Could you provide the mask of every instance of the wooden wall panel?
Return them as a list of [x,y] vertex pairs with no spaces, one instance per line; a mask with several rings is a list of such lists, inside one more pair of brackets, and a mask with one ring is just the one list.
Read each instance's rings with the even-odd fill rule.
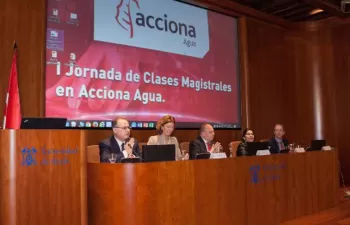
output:
[[[250,127],[255,130],[257,140],[261,139],[270,138],[273,134],[273,128],[275,123],[281,123],[285,124],[287,130],[294,125],[289,121],[291,113],[286,106],[286,100],[285,95],[293,91],[289,77],[293,80],[294,71],[292,55],[289,54],[287,43],[285,39],[287,32],[285,29],[265,23],[250,19],[247,24],[248,65],[249,67],[249,95],[250,123]],[[293,106],[288,102],[287,107]]]
[[250,127],[255,130],[257,139],[272,137],[274,123],[281,123],[285,125],[286,137],[292,141],[299,144],[310,145],[310,139],[327,139],[330,144],[336,145],[336,127],[334,121],[335,114],[334,91],[332,40],[330,28],[312,23],[304,25],[303,30],[288,30],[250,19],[247,24],[248,30],[247,35],[249,75],[249,107]]
[[294,56],[295,73],[294,90],[288,87],[288,91],[294,91],[294,96],[292,100],[295,108],[294,113],[294,133],[295,141],[309,145],[311,139],[327,139],[329,143],[335,145],[336,141],[334,117],[335,115],[335,105],[333,99],[333,83],[332,42],[330,29],[326,27],[318,27],[312,23],[307,25],[307,30],[299,33],[299,37],[289,36],[288,41],[289,48]]
[[43,115],[44,93],[44,66],[45,30],[46,0],[0,0],[0,28],[1,32],[0,37],[0,113],[2,119],[9,74],[11,66],[13,46],[13,43],[16,39],[18,47],[18,62],[19,84],[22,108],[22,114],[26,116],[38,116]]
[[334,101],[336,105],[336,116],[334,122],[337,126],[338,146],[344,148],[344,151],[339,151],[339,156],[346,184],[350,184],[350,148],[349,133],[348,135],[350,124],[349,116],[350,114],[350,106],[349,102],[350,96],[350,51],[350,24],[346,24],[341,26],[335,27],[332,31],[333,44],[334,52],[334,64],[335,96]]

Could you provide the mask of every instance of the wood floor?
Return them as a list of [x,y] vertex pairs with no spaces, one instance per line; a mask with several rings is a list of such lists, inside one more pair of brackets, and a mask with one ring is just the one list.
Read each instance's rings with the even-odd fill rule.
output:
[[282,223],[281,225],[350,225],[350,198],[344,198],[344,189],[342,189],[341,192],[341,200],[339,205],[335,207],[313,215],[303,217]]

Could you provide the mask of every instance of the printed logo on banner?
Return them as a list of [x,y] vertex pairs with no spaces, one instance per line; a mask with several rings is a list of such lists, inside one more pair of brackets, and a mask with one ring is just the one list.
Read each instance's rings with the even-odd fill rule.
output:
[[113,0],[109,1],[95,0],[94,13],[94,40],[143,48],[185,55],[199,58],[203,58],[209,50],[209,39],[208,16],[206,10],[171,0]]

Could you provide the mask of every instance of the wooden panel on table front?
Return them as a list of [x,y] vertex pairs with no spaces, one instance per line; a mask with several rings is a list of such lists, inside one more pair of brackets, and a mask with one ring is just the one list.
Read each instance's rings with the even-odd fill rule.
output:
[[[87,225],[86,208],[86,198],[87,194],[86,189],[86,154],[85,133],[81,131],[58,130],[54,131],[38,130],[5,130],[0,132],[1,147],[0,162],[0,200],[1,204],[0,213],[0,225],[37,225],[41,224],[60,225],[64,224],[75,225]],[[33,161],[27,160],[20,150],[25,148],[35,148],[37,152],[33,155]],[[64,150],[71,149],[71,153],[63,153],[47,154],[42,148],[53,150]],[[70,154],[76,150],[74,154]],[[60,162],[64,164],[56,164]]]
[[[229,224],[249,224],[270,225],[335,206],[339,201],[338,195],[339,185],[336,181],[338,176],[336,151],[330,152],[313,152],[302,154],[278,155],[263,157],[249,157],[219,160],[206,160],[133,164],[88,164],[88,192],[89,224],[94,225],[102,224],[106,225],[113,224],[118,220],[118,224],[156,225]],[[256,178],[256,182],[252,182],[253,166],[260,166]]]

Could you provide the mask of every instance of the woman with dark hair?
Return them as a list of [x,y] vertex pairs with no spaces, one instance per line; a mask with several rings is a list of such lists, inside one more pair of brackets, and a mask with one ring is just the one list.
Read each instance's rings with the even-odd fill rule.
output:
[[247,142],[254,142],[254,133],[252,129],[247,128],[243,131],[241,143],[238,145],[236,155],[239,156],[246,156],[248,155],[247,146]]
[[[178,141],[177,141],[176,137],[172,136],[172,134],[175,128],[175,118],[169,115],[165,115],[157,122],[156,129],[158,133],[159,134],[150,137],[148,141],[147,145],[159,145],[174,144],[176,149],[176,160],[180,160],[182,159],[182,155],[180,150]],[[184,159],[188,159],[188,154],[184,157]]]

